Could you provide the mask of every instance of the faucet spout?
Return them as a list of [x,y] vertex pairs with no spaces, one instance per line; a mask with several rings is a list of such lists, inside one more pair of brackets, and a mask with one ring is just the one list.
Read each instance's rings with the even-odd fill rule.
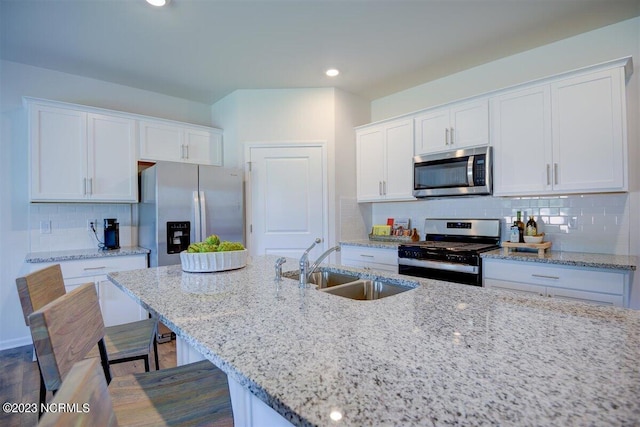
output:
[[316,238],[312,244],[305,250],[299,261],[300,271],[300,279],[299,284],[300,288],[306,288],[307,284],[308,273],[307,273],[309,266],[309,261],[308,259],[309,253],[316,245],[322,241],[320,238]]
[[329,249],[319,256],[317,260],[308,268],[307,277],[307,281],[309,276],[314,273],[324,259],[328,257],[332,252],[339,252],[342,248],[338,245],[335,246]]

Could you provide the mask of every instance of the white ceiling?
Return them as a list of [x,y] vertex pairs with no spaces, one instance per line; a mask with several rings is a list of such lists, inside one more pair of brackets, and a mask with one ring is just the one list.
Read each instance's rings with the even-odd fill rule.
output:
[[[373,99],[509,55],[640,15],[640,0],[340,0],[260,0],[172,0],[168,7],[160,9],[147,5],[144,0],[0,0],[0,55],[2,59],[89,77],[210,104],[238,89],[321,87],[334,86]],[[322,73],[330,66],[340,68],[342,75],[332,80]]]

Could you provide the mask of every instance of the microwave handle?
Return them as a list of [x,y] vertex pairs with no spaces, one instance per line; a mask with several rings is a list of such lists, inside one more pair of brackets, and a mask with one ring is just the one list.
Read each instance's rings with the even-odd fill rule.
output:
[[468,159],[467,166],[467,176],[468,186],[473,187],[474,185],[474,175],[473,177],[474,168],[473,168],[475,161],[475,155],[470,155]]

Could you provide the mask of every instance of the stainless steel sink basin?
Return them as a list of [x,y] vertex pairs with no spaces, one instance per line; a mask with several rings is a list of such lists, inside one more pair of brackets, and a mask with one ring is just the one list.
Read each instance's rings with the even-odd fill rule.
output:
[[[359,276],[327,271],[315,271],[309,278],[308,283],[311,284],[316,285],[318,289],[323,289],[359,280]],[[291,272],[284,272],[282,276],[289,278],[299,280],[299,271],[293,271]]]
[[320,289],[320,291],[356,300],[374,300],[398,294],[413,289],[409,287],[402,286],[381,280],[358,280],[356,281],[324,289]]
[[[379,279],[375,280],[365,279],[360,279],[360,276],[330,271],[321,270],[313,273],[309,278],[308,283],[316,286],[319,291],[339,296],[356,300],[374,300],[398,294],[413,289],[412,287],[400,285],[387,280]],[[299,280],[299,270],[293,271],[283,272],[282,276],[290,279]]]

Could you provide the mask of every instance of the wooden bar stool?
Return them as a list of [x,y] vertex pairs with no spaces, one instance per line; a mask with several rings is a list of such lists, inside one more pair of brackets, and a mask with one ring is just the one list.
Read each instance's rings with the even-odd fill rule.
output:
[[108,392],[108,388],[103,371],[100,366],[99,360],[95,358],[89,358],[76,363],[71,369],[61,387],[52,400],[52,404],[74,405],[74,411],[64,411],[48,412],[43,415],[38,424],[39,427],[47,426],[54,427],[70,426],[81,427],[92,427],[97,426],[114,427],[118,425],[111,398]]
[[[81,361],[98,342],[105,377],[118,424],[125,426],[204,425],[233,426],[233,417],[227,379],[225,374],[208,361],[203,361],[168,369],[111,378],[107,353],[104,349],[104,326],[95,288],[92,284],[84,284],[29,315],[30,327],[44,381],[48,389],[57,389],[66,384],[69,372],[75,363]],[[79,385],[74,381],[69,386],[74,388]],[[78,328],[78,323],[84,327]]]
[[[146,373],[150,370],[149,363],[149,355],[153,347],[156,370],[159,369],[156,335],[157,327],[157,319],[147,319],[130,323],[112,326],[105,328],[105,341],[110,364],[121,363],[136,360],[144,360]],[[29,326],[29,315],[50,302],[66,294],[60,264],[55,264],[22,277],[17,278],[16,282],[26,325]],[[44,403],[46,398],[46,389],[41,374],[39,404]],[[99,357],[98,350],[94,345],[88,357]]]

